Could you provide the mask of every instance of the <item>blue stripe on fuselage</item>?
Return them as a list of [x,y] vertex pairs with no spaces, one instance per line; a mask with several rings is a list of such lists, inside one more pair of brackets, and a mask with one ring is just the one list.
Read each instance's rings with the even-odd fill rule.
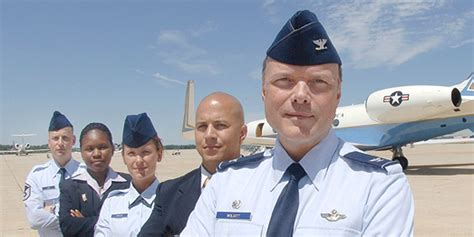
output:
[[461,130],[468,129],[474,132],[474,116],[464,116],[460,117],[456,117],[443,119],[438,119],[395,124],[387,124],[345,128],[335,128],[336,134],[346,141],[361,145],[369,149],[376,149],[388,147],[392,147],[430,139],[439,136],[456,132]]

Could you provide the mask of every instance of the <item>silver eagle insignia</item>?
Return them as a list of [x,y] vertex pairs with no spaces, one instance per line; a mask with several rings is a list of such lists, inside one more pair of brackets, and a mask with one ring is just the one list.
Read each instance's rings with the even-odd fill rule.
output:
[[313,42],[317,47],[314,49],[317,51],[319,51],[327,49],[328,48],[324,45],[326,45],[327,39],[316,39],[318,40],[313,40]]
[[334,209],[329,213],[321,213],[321,217],[326,219],[326,220],[331,222],[335,222],[339,220],[347,218],[345,214],[338,213],[338,211]]

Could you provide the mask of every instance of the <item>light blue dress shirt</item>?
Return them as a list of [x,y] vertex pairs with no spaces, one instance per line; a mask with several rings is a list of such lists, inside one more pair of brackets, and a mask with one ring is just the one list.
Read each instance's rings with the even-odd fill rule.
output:
[[[382,159],[364,154],[351,145],[337,138],[332,130],[327,137],[309,151],[299,162],[308,175],[299,181],[299,205],[294,228],[294,236],[411,236],[413,232],[414,204],[410,187],[400,165],[382,160],[387,166],[377,166]],[[240,163],[244,165],[231,165],[226,169],[215,174],[202,194],[181,235],[186,236],[265,236],[273,209],[282,190],[288,181],[284,172],[293,162],[277,139],[275,149],[265,151],[261,160],[245,163],[244,158],[229,163]],[[371,159],[365,163],[355,159],[345,158],[349,153]]]
[[[34,166],[28,175],[25,182],[24,196],[23,199],[29,224],[32,229],[37,229],[40,236],[62,236],[59,224],[58,216],[59,206],[59,184],[61,177],[59,170],[60,168],[53,158],[51,160],[41,165]],[[65,166],[65,179],[68,179],[79,174],[84,172],[86,169],[85,165],[73,159],[71,159]],[[54,214],[42,209],[47,205],[55,205]]]
[[159,181],[156,178],[155,181],[144,191],[140,194],[131,184],[129,189],[112,191],[104,202],[100,214],[97,224],[96,224],[94,236],[137,236],[142,226],[148,219],[153,209],[154,202]]

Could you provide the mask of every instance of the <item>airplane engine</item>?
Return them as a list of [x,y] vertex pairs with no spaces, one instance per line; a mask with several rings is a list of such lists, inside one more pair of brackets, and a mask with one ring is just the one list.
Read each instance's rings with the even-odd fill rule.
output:
[[259,121],[254,121],[247,124],[248,132],[247,136],[252,137],[267,137],[276,135],[276,134],[272,127],[270,126],[266,120],[257,120]]
[[28,143],[25,144],[25,149],[26,149],[30,148],[30,144]]
[[386,89],[377,91],[371,94],[366,101],[366,111],[370,118],[376,121],[385,123],[406,122],[422,119],[428,119],[448,110],[454,110],[461,105],[462,100],[461,95],[459,90],[455,88],[439,86],[406,86]]
[[14,146],[15,149],[17,150],[21,148],[21,145],[17,143],[15,143]]

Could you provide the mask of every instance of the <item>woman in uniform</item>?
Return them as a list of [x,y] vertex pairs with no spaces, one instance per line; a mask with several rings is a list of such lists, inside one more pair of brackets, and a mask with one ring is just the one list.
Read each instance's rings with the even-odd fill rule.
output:
[[156,194],[156,190],[159,184],[155,174],[157,162],[161,162],[163,151],[163,147],[150,119],[146,113],[135,115],[131,115],[127,116],[124,124],[122,157],[132,178],[132,184],[129,189],[112,191],[106,200],[102,209],[100,215],[95,232],[95,236],[137,236],[142,226],[148,219],[152,211]]
[[114,147],[110,130],[103,123],[89,123],[82,131],[80,137],[80,148],[82,157],[87,167],[86,171],[60,183],[60,203],[59,218],[61,230],[64,236],[93,236],[95,226],[104,200],[111,191],[115,190],[129,188],[130,175],[115,172],[110,166],[111,159],[114,153]]

